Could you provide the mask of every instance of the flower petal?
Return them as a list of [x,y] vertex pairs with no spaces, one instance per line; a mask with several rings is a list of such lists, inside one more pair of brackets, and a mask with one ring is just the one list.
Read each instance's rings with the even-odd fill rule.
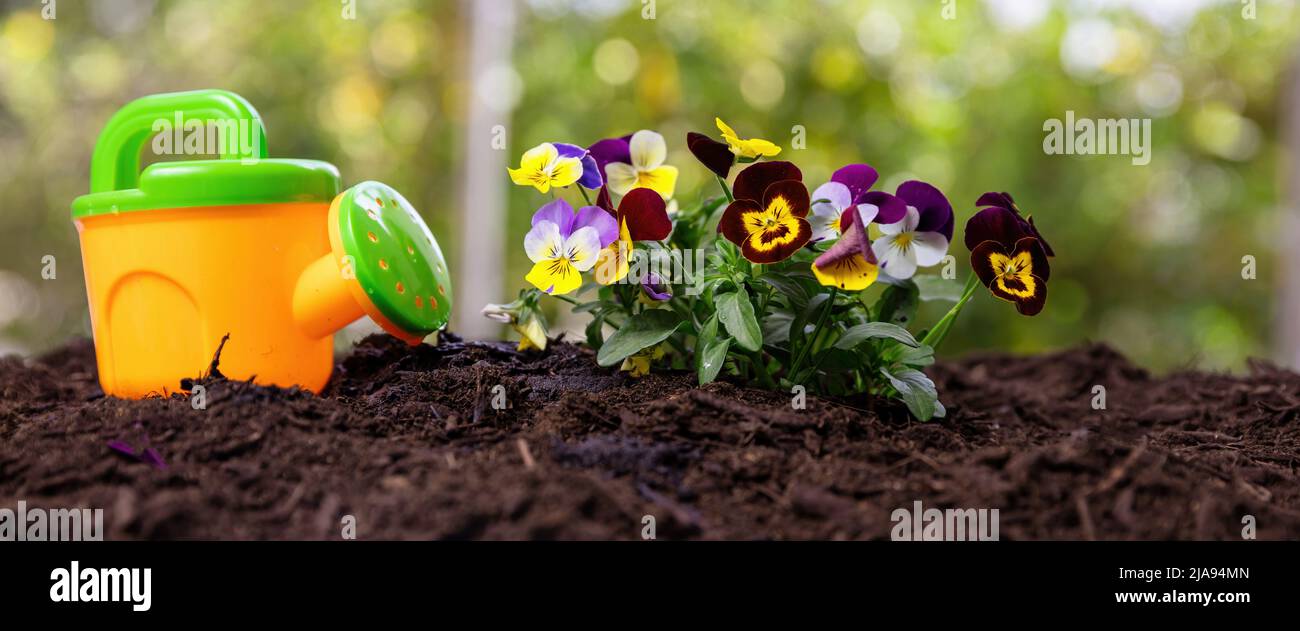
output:
[[597,231],[600,239],[600,247],[606,247],[615,241],[619,235],[618,224],[615,218],[603,209],[596,206],[586,206],[578,210],[572,222],[571,231],[577,230],[583,227],[591,227]]
[[718,142],[703,134],[690,131],[687,135],[687,145],[692,154],[707,168],[724,180],[728,177],[729,171],[734,163],[735,157],[726,144]]
[[873,205],[879,209],[874,219],[875,222],[882,225],[896,223],[905,217],[907,205],[903,200],[891,194],[881,191],[869,191],[856,200],[858,205],[866,204]]
[[520,168],[529,171],[538,171],[543,170],[558,158],[558,149],[551,143],[542,143],[524,152],[521,159]]
[[1022,238],[1032,235],[1027,224],[1014,211],[1000,207],[987,207],[972,216],[967,222],[964,233],[965,246],[973,252],[983,241],[993,241],[999,244],[1005,249],[1010,249]]
[[938,232],[924,232],[919,230],[913,233],[912,247],[914,251],[917,265],[927,267],[939,264],[946,255],[949,245],[948,239]]
[[560,258],[540,261],[535,264],[525,278],[537,288],[549,294],[560,295],[569,293],[579,288],[582,284],[581,273],[566,259]]
[[790,257],[807,243],[811,237],[811,225],[802,217],[787,213],[778,219],[775,226],[752,231],[741,245],[742,254],[751,262],[763,264],[775,263]]
[[[840,282],[845,279],[844,275],[857,271],[870,272],[870,278],[866,285],[875,280],[876,259],[865,231],[865,223],[854,220],[851,212],[847,210],[841,225],[844,230],[843,236],[824,253],[814,261],[814,274],[820,268],[819,281],[830,286],[839,286]],[[845,262],[851,259],[859,259],[864,263],[871,265],[872,270],[857,270],[852,264]],[[859,281],[867,280],[864,276]]]
[[872,250],[883,271],[892,277],[901,280],[909,279],[915,274],[917,263],[914,250],[911,246],[900,247],[897,241],[897,235],[891,235],[887,234],[875,240],[872,246]]
[[593,190],[601,188],[604,183],[604,176],[595,159],[591,155],[586,155],[582,158],[581,163],[583,170],[582,176],[577,182],[585,188]]
[[578,181],[582,174],[582,165],[580,159],[576,158],[557,158],[550,171],[550,185],[553,187],[565,187],[573,184]]
[[629,143],[631,135],[622,137],[604,139],[593,144],[588,149],[590,155],[596,160],[598,171],[602,173],[607,173],[606,166],[610,163],[618,163],[631,164]]
[[879,273],[878,267],[857,254],[828,261],[823,266],[821,257],[812,266],[813,274],[822,285],[836,287],[849,291],[861,291],[875,282]]
[[881,233],[888,235],[896,235],[905,232],[910,232],[914,231],[919,220],[919,212],[915,208],[908,206],[902,219],[894,223],[884,224],[880,226]]
[[630,191],[636,187],[638,178],[636,169],[632,165],[616,162],[611,162],[605,166],[606,183],[610,191],[615,194],[623,195]]
[[[825,240],[835,239],[840,236],[839,226],[840,218],[838,214],[826,214],[824,209],[828,207],[826,204],[814,205],[812,211],[807,218],[812,230],[812,236],[810,242],[814,243]],[[819,208],[823,209],[819,213]]]
[[637,188],[628,192],[619,203],[618,216],[625,224],[633,241],[659,241],[667,238],[672,231],[672,224],[667,214],[664,199],[656,192],[647,188]]
[[579,272],[585,272],[593,267],[602,248],[599,233],[593,227],[584,227],[574,231],[565,241],[563,253]]
[[826,207],[823,212],[828,211],[836,217],[853,202],[851,194],[846,186],[837,182],[827,182],[817,188],[811,195],[814,213],[818,213],[818,206]]
[[541,206],[532,216],[531,225],[535,228],[540,222],[548,221],[556,225],[561,235],[566,237],[572,230],[574,212],[570,204],[562,198],[558,198]]
[[548,220],[544,220],[535,224],[525,237],[524,242],[525,251],[531,260],[536,263],[554,258],[560,254],[564,241],[559,226]]
[[637,175],[637,187],[653,190],[660,194],[662,198],[667,199],[673,196],[678,175],[677,167],[664,165],[651,170],[640,170]]
[[862,195],[866,194],[878,179],[878,174],[876,170],[867,164],[851,164],[843,167],[833,173],[831,180],[843,184],[849,188],[855,202],[859,201]]
[[763,199],[765,209],[769,212],[775,213],[778,220],[784,212],[799,217],[806,217],[810,210],[809,195],[807,189],[802,182],[794,180],[783,180],[771,184],[765,192]]
[[648,171],[660,167],[666,159],[667,151],[665,139],[662,135],[651,130],[640,130],[633,135],[629,144],[629,148],[632,165],[642,171]]
[[627,277],[629,270],[629,260],[632,250],[632,244],[625,221],[620,227],[620,238],[608,247],[601,250],[593,273],[594,280],[603,285],[609,285],[622,280]]
[[951,240],[954,221],[953,211],[950,203],[940,190],[925,182],[912,180],[902,183],[895,194],[907,204],[918,209],[920,216],[916,230],[920,232],[936,232],[944,236],[946,240]]
[[744,169],[736,176],[733,188],[733,195],[735,199],[748,199],[760,203],[763,199],[763,194],[772,183],[783,180],[791,180],[802,181],[802,173],[794,164],[784,161],[775,161],[771,162],[757,162]]
[[726,208],[719,222],[718,231],[728,240],[737,245],[742,245],[749,236],[751,225],[763,225],[765,213],[756,201],[745,199],[737,199]]

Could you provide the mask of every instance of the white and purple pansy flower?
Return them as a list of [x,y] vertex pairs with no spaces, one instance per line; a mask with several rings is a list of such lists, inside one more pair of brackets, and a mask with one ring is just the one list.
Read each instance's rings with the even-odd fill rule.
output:
[[878,178],[876,170],[865,164],[852,164],[837,170],[829,181],[816,189],[812,194],[813,204],[808,220],[812,226],[812,242],[839,238],[846,227],[842,219],[849,207],[855,207],[864,226],[874,221],[880,224],[895,223],[904,217],[906,206],[892,195],[881,191],[869,191]]
[[919,267],[926,267],[939,264],[947,253],[953,230],[954,217],[951,205],[941,191],[929,184],[918,181],[907,181],[900,185],[896,192],[896,197],[905,203],[905,214],[901,221],[880,225],[882,235],[873,242],[872,251],[883,271],[891,277],[902,280],[911,278]]
[[598,206],[586,206],[576,212],[564,199],[558,199],[539,208],[532,218],[532,227],[525,237],[524,244],[526,252],[535,265],[525,278],[537,288],[550,294],[563,295],[578,289],[582,283],[581,274],[591,269],[596,263],[601,250],[618,239],[619,231],[615,218]]

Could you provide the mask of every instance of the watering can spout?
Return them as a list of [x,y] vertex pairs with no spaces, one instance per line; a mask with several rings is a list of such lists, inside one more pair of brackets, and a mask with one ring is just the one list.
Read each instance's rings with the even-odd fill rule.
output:
[[302,333],[317,339],[328,336],[364,315],[368,316],[389,333],[413,345],[421,343],[426,336],[445,325],[450,311],[450,284],[443,255],[424,222],[405,198],[388,186],[375,182],[363,182],[339,195],[331,205],[328,216],[331,251],[310,263],[297,280],[293,297],[293,317]]
[[329,336],[365,315],[364,309],[354,298],[348,286],[351,275],[346,267],[340,267],[332,253],[323,256],[312,262],[298,278],[293,297],[293,316],[300,330],[309,337],[316,339]]

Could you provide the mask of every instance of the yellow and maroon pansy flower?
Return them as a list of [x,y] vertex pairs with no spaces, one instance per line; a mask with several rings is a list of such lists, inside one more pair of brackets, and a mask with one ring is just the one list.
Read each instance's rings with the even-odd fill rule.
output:
[[[879,274],[879,269],[866,228],[870,221],[857,206],[850,206],[842,214],[838,223],[842,231],[841,235],[830,248],[814,261],[812,268],[815,277],[823,285],[850,291],[860,291],[874,283]],[[895,197],[880,192],[882,202],[901,204]]]
[[983,241],[972,253],[972,266],[981,281],[996,297],[1015,303],[1018,312],[1027,316],[1037,315],[1045,305],[1047,294],[1047,281],[1050,275],[1050,268],[1047,262],[1047,256],[1040,241],[1032,236],[1021,239],[1010,249],[995,241]]
[[1004,193],[988,193],[980,198],[978,204],[993,204],[977,212],[967,223],[965,234],[966,245],[971,249],[971,263],[973,269],[983,284],[998,298],[1015,303],[1018,312],[1027,316],[1035,315],[1043,310],[1047,297],[1047,283],[1050,277],[1049,258],[1053,253],[1032,222],[1022,218],[1010,196]]
[[811,226],[805,218],[810,210],[809,194],[801,179],[801,174],[795,165],[786,162],[757,163],[741,172],[735,181],[735,199],[725,211],[719,224],[719,231],[727,239],[741,248],[743,256],[751,262],[763,264],[779,262],[791,256],[811,239]]

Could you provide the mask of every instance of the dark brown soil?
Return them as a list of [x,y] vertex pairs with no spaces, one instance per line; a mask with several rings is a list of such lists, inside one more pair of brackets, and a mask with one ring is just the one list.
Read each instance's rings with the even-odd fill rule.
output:
[[[1156,379],[1102,345],[1035,357],[984,356],[940,365],[932,371],[951,414],[940,422],[916,423],[897,407],[808,398],[806,410],[793,410],[790,396],[722,383],[697,388],[689,374],[656,374],[637,381],[596,366],[589,352],[561,343],[542,356],[518,354],[505,344],[449,342],[410,349],[390,337],[367,338],[339,367],[324,396],[208,378],[206,410],[194,410],[184,396],[130,402],[102,396],[95,380],[92,345],[83,340],[35,361],[0,359],[0,506],[103,507],[108,539],[339,539],[343,515],[355,515],[357,538],[638,539],[645,515],[654,515],[658,539],[888,539],[891,511],[920,500],[929,508],[999,508],[1002,539],[1241,539],[1243,515],[1254,515],[1260,539],[1300,537],[1300,375],[1260,363],[1243,377],[1187,372]],[[1094,385],[1106,386],[1108,410],[1092,410]],[[492,399],[501,393],[512,407],[497,411]]]

